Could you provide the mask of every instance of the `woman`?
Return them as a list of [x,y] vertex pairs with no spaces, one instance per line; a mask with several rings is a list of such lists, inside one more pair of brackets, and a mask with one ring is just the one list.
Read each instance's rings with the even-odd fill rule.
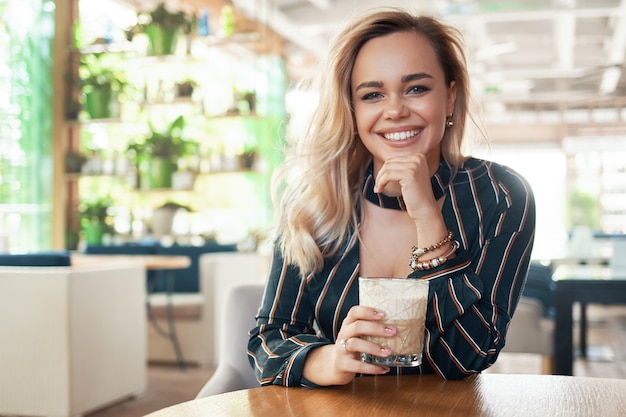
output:
[[[493,364],[505,342],[505,334],[525,281],[534,235],[534,202],[529,185],[515,172],[498,164],[462,156],[461,147],[468,106],[468,77],[461,41],[456,31],[429,17],[417,17],[398,9],[384,9],[357,17],[336,39],[319,87],[320,101],[305,137],[289,150],[275,185],[281,189],[280,220],[271,270],[263,301],[249,343],[249,359],[261,383],[291,386],[320,386],[346,384],[359,374],[413,373],[436,373],[447,379],[459,379],[481,371]],[[360,338],[365,335],[392,336],[396,330],[381,323],[384,313],[358,305],[358,276],[399,277],[430,280],[429,300],[423,364],[418,368],[391,368],[360,362],[359,351],[387,357],[392,351]]]

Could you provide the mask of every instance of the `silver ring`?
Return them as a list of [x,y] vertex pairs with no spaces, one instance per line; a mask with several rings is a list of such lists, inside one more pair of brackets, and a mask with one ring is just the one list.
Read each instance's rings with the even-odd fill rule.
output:
[[346,345],[347,341],[347,339],[341,339],[340,342],[341,345],[345,351],[349,353],[349,352]]

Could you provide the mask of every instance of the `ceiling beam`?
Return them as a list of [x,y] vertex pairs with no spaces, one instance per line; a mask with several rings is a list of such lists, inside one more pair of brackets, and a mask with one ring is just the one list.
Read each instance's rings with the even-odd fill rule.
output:
[[622,74],[622,68],[625,60],[626,40],[626,0],[622,0],[619,7],[614,15],[612,24],[613,28],[613,35],[609,42],[608,49],[609,47],[607,62],[608,67],[604,72],[599,88],[600,93],[605,95],[613,93],[616,89]]
[[557,57],[558,67],[565,70],[572,69],[574,66],[574,53],[576,30],[576,18],[573,14],[566,11],[564,11],[556,17],[554,23],[554,30],[555,36],[554,49]]
[[456,13],[443,15],[445,20],[453,22],[461,22],[465,21],[469,18],[480,17],[487,22],[527,21],[544,20],[551,20],[554,16],[566,11],[577,18],[597,18],[614,16],[618,8],[614,7],[582,7],[578,6],[573,8],[565,10],[561,8],[523,9],[515,11],[497,12]]
[[574,79],[598,73],[599,69],[598,67],[585,67],[571,68],[567,69],[563,68],[535,67],[537,68],[511,69],[506,69],[488,70],[484,71],[480,74],[470,74],[473,76],[483,76],[489,78],[498,78],[510,80],[513,79],[558,79],[565,78]]
[[[279,35],[285,39],[297,45],[317,57],[325,56],[327,45],[319,39],[315,37],[308,37],[303,34],[300,27],[291,20],[270,1],[261,1],[262,14],[266,17],[262,23],[268,26]],[[235,8],[243,12],[250,18],[258,17],[260,11],[258,1],[254,0],[233,0],[233,4]]]

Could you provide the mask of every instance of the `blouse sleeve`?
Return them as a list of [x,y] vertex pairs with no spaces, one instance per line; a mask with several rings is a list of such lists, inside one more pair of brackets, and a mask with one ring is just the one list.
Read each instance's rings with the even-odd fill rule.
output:
[[[504,346],[506,331],[524,286],[534,239],[535,209],[532,191],[524,179],[510,170],[479,196],[474,195],[469,209],[463,209],[464,223],[479,224],[478,228],[469,237],[462,221],[457,221],[461,249],[457,252],[457,256],[441,266],[430,270],[413,272],[410,277],[430,280],[429,302],[424,360],[423,366],[447,379],[459,379],[481,371],[493,364]],[[457,196],[451,195],[453,203]]]
[[300,277],[297,269],[287,264],[275,248],[268,282],[257,318],[257,326],[251,330],[248,346],[248,356],[257,378],[262,385],[274,384],[288,386],[317,386],[301,376],[305,358],[311,348],[332,343],[332,341],[318,337],[313,327],[313,313],[305,300],[305,280]]

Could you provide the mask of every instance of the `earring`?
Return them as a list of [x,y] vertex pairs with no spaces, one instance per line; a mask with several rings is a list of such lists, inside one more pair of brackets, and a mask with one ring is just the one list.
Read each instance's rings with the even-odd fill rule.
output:
[[454,123],[452,119],[453,114],[451,112],[451,114],[447,116],[446,121],[445,123],[447,128],[451,127],[455,124]]

